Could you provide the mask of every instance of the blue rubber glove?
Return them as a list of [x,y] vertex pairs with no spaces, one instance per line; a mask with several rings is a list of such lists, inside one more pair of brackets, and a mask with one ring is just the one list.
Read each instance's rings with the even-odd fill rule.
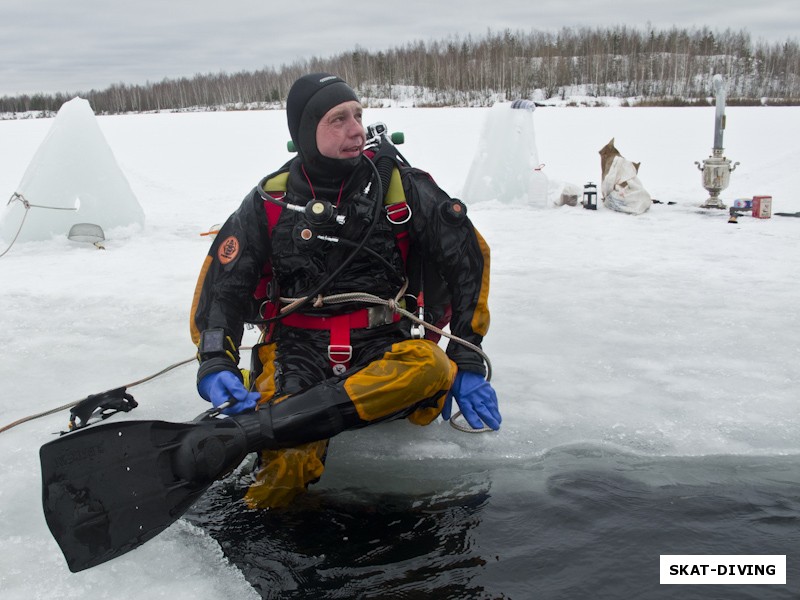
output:
[[261,396],[256,392],[248,392],[239,378],[233,373],[229,371],[219,371],[205,376],[198,384],[198,393],[216,408],[229,401],[232,405],[222,410],[223,414],[234,415],[254,410]]
[[466,371],[459,371],[446,399],[442,412],[443,419],[450,420],[453,397],[455,399],[462,414],[470,426],[474,429],[483,429],[484,424],[494,430],[498,430],[502,419],[499,412],[496,393],[490,383],[486,381],[484,377],[478,373]]

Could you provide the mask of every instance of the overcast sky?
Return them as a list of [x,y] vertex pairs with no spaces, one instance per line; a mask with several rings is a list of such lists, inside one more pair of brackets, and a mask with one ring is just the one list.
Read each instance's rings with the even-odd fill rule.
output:
[[800,37],[800,11],[795,0],[621,0],[605,3],[595,0],[548,1],[514,0],[406,0],[398,2],[332,2],[328,0],[126,0],[0,0],[0,96],[27,93],[77,92],[104,88],[115,83],[144,83],[201,73],[234,72],[292,63],[299,58],[326,57],[358,47],[373,51],[400,46],[415,40],[427,41],[469,34],[481,36],[488,30],[557,31],[563,27],[610,27],[621,25],[644,29],[649,24],[658,29],[704,27],[717,31],[746,29],[754,41],[780,42]]

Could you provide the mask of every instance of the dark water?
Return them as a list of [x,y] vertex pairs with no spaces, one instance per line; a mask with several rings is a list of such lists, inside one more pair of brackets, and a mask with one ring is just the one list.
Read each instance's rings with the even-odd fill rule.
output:
[[[216,485],[186,517],[210,533],[262,597],[287,599],[368,598],[415,599],[661,598],[800,599],[800,457],[752,457],[654,458],[631,456],[593,445],[559,448],[532,460],[478,465],[472,462],[421,461],[416,465],[360,463],[331,464],[322,482],[288,509],[252,512],[235,499],[241,493],[233,479]],[[663,554],[775,554],[787,556],[787,585],[659,585],[659,557]]]

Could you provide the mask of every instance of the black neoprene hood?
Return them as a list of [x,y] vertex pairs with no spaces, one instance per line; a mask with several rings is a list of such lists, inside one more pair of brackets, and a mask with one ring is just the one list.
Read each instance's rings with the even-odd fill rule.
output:
[[352,169],[351,159],[339,160],[329,159],[320,155],[316,142],[316,130],[321,119],[330,109],[344,102],[360,100],[353,89],[341,78],[327,73],[313,73],[302,77],[293,84],[287,98],[287,119],[290,135],[303,161],[313,168],[338,170],[343,167]]

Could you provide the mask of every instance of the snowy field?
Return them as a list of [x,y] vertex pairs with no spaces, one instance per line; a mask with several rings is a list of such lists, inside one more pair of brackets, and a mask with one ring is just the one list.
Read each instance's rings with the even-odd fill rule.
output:
[[[745,215],[729,225],[727,211],[699,209],[707,195],[694,162],[708,158],[713,144],[714,107],[704,108],[540,108],[534,114],[537,148],[555,198],[564,182],[580,185],[601,179],[598,151],[613,137],[625,158],[641,163],[639,178],[658,203],[640,217],[573,207],[546,208],[499,202],[469,202],[469,214],[492,248],[492,328],[486,341],[504,421],[498,434],[466,435],[441,422],[422,429],[400,423],[342,436],[333,442],[326,475],[336,482],[336,464],[380,465],[385,460],[412,482],[462,460],[500,464],[525,460],[571,444],[600,444],[645,456],[800,455],[800,419],[797,408],[800,359],[800,219],[777,216],[762,221]],[[284,112],[162,114],[99,117],[98,122],[147,217],[144,231],[108,232],[104,251],[64,238],[17,244],[0,261],[0,324],[5,342],[0,363],[0,427],[16,419],[137,380],[194,354],[188,331],[188,315],[197,274],[210,242],[200,234],[224,220],[259,179],[289,158]],[[80,574],[71,575],[42,518],[38,448],[67,425],[67,411],[0,432],[0,543],[4,557],[0,571],[0,595],[6,600],[38,598],[169,598],[173,600],[257,597],[237,569],[226,563],[214,539],[183,521],[133,553]],[[800,108],[727,108],[725,155],[738,163],[722,200],[771,194],[774,212],[800,212],[797,167],[800,162]],[[394,109],[368,109],[364,122],[382,121],[407,139],[401,150],[411,163],[429,171],[452,196],[461,194],[489,109]],[[194,390],[195,368],[189,365],[130,390],[141,405],[130,418],[189,420],[207,407]],[[0,121],[0,197],[9,199],[54,120]],[[391,472],[372,486],[391,485]]]

